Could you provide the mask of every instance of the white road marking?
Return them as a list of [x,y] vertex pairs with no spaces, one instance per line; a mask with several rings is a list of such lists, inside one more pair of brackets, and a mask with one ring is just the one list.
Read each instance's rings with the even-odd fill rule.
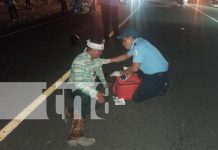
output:
[[217,24],[218,22],[218,20],[205,13],[197,8],[194,7],[188,4],[186,5],[197,11],[203,15],[216,22]]
[[[12,120],[7,124],[0,130],[0,142],[4,140],[9,134],[13,132],[13,130],[17,128],[31,113],[32,112],[44,101],[45,101],[48,96],[49,96],[60,86],[69,78],[70,74],[70,70],[68,70],[65,74],[54,83],[44,92],[37,98],[28,106],[21,112]],[[137,9],[129,15],[119,26],[120,29],[133,15],[138,9]],[[113,36],[114,33],[112,31],[109,35],[109,37]],[[14,34],[16,33],[11,33]],[[32,26],[31,28],[33,28]],[[26,28],[25,30],[27,30]],[[21,32],[20,30],[19,32]]]
[[70,74],[70,70],[69,70],[60,78],[42,94],[38,97],[29,105],[22,111],[12,120],[0,130],[0,142],[4,140],[12,131],[22,123],[22,121],[28,117],[43,101],[45,101],[48,96],[49,96],[60,86],[68,79]]

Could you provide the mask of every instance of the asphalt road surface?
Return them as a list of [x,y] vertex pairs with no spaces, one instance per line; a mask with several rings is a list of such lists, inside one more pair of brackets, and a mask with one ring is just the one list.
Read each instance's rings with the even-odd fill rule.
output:
[[[104,114],[104,106],[98,110],[99,114],[105,120],[94,120],[86,119],[85,132],[87,136],[96,138],[96,143],[90,147],[69,147],[66,142],[68,133],[67,125],[63,119],[54,119],[51,115],[49,120],[25,120],[2,141],[0,143],[0,150],[56,150],[84,149],[103,150],[173,150],[217,150],[218,145],[217,141],[218,137],[218,94],[217,90],[218,68],[218,44],[217,40],[218,34],[218,9],[205,5],[199,5],[198,11],[195,10],[196,4],[190,4],[190,6],[178,7],[174,1],[165,0],[161,1],[145,1],[141,2],[140,7],[136,13],[121,27],[121,31],[127,26],[131,25],[135,27],[144,38],[148,40],[157,47],[170,63],[169,78],[170,76],[170,87],[167,95],[153,98],[144,102],[137,104],[129,100],[125,106],[115,106],[111,100],[108,114]],[[74,57],[84,49],[86,39],[93,36],[101,36],[102,32],[101,13],[99,8],[95,14],[86,14],[79,16],[67,16],[35,27],[0,39],[0,82],[46,82],[48,87],[69,70]],[[113,37],[107,42],[103,57],[107,58],[112,56],[116,56],[125,52],[120,42]],[[119,69],[124,65],[128,65],[130,61],[119,64],[111,64],[104,67],[105,73],[110,73],[115,70]],[[126,6],[121,6],[120,11],[120,23],[131,14],[131,10]],[[80,43],[76,45],[71,43],[69,38],[73,33],[77,33],[81,39]],[[0,127],[2,128],[11,120],[0,120]],[[4,103],[4,99],[0,95],[0,99],[2,106]],[[14,99],[14,105],[20,104],[18,100]],[[13,111],[13,107],[8,107],[7,111]],[[13,90],[7,93],[14,94]],[[112,83],[114,79],[108,78]]]

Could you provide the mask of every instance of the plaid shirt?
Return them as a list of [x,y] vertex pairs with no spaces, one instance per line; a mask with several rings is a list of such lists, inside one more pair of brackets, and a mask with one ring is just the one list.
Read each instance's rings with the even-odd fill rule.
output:
[[74,60],[71,67],[71,72],[69,80],[69,82],[71,82],[75,85],[76,89],[80,89],[81,90],[88,95],[89,95],[94,98],[96,98],[97,91],[91,87],[95,81],[96,76],[98,76],[103,85],[106,85],[106,81],[102,70],[102,61],[105,59],[96,58],[98,59],[91,59],[91,56],[86,52],[86,48],[83,53],[79,54]]

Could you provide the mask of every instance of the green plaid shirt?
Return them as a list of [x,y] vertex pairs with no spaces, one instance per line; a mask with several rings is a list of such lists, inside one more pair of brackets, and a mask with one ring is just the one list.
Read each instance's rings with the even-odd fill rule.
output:
[[106,81],[102,70],[102,61],[104,60],[99,58],[95,59],[91,59],[91,56],[86,52],[86,48],[83,53],[79,54],[74,60],[71,67],[71,72],[69,80],[69,82],[71,82],[75,85],[76,89],[80,89],[81,90],[85,93],[89,95],[94,98],[96,97],[97,92],[95,89],[91,88],[90,83],[94,83],[95,81],[96,76],[98,76],[103,85],[106,85]]

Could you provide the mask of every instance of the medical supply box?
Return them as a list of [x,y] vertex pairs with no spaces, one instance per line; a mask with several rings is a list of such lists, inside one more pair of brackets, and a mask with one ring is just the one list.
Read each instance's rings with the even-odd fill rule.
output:
[[131,100],[133,95],[141,82],[141,79],[137,76],[139,75],[135,73],[130,76],[130,77],[125,80],[121,80],[120,76],[115,78],[115,83],[113,87],[113,93],[119,98],[124,98],[126,100]]

